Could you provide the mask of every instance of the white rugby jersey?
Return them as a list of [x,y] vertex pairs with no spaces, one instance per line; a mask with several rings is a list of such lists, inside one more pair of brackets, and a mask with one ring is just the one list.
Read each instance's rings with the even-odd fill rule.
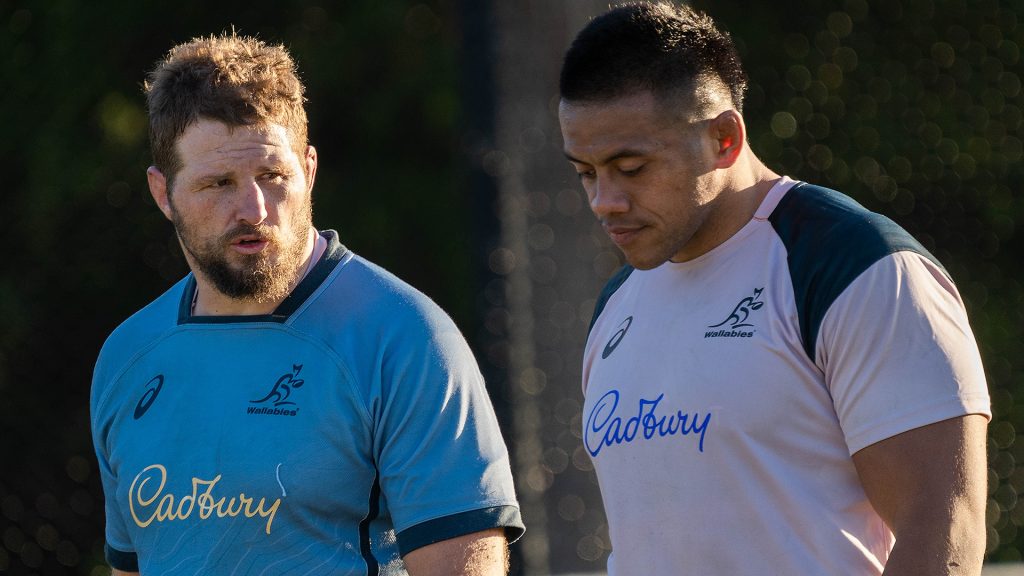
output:
[[585,395],[583,442],[595,465],[607,514],[613,551],[608,563],[608,575],[741,575],[880,574],[895,539],[867,501],[850,456],[866,446],[914,428],[971,413],[990,415],[989,398],[978,350],[956,287],[933,257],[900,227],[837,192],[783,178],[769,193],[750,222],[722,245],[694,260],[641,271],[626,267],[609,283],[599,301],[585,351],[583,382]]

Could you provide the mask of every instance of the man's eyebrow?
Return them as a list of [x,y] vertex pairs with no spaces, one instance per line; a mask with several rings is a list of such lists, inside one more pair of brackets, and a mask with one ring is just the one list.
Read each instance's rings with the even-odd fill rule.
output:
[[[638,150],[626,148],[616,152],[602,159],[598,164],[606,164],[621,159],[642,156],[646,154],[645,152]],[[589,162],[577,159],[567,151],[563,150],[563,153],[569,161],[582,164],[589,164]]]
[[284,156],[274,153],[265,157],[260,163],[258,169],[261,170],[266,170],[281,171],[287,168],[290,168],[290,164]]
[[285,162],[278,162],[270,161],[262,164],[257,168],[258,171],[263,172],[286,172],[291,170],[291,167]]
[[230,179],[232,175],[228,172],[213,172],[199,175],[193,180],[198,184],[217,182],[226,179]]

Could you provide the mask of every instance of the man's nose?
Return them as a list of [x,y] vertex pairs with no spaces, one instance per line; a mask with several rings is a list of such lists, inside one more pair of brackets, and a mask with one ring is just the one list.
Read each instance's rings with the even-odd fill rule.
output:
[[267,217],[266,201],[265,194],[257,181],[253,180],[246,182],[240,187],[237,212],[237,219],[252,225],[257,225],[263,222]]
[[616,182],[611,178],[597,178],[588,191],[591,210],[599,219],[612,214],[621,213],[628,211],[629,205],[629,196],[620,184]]

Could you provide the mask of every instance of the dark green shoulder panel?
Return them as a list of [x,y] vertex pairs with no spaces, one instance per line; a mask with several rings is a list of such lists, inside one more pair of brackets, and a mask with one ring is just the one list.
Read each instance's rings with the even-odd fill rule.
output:
[[789,270],[793,286],[804,348],[810,358],[814,360],[815,344],[822,319],[836,298],[862,273],[873,264],[888,255],[902,251],[913,251],[942,266],[927,250],[896,223],[884,216],[871,212],[847,196],[827,188],[802,183],[793,187],[782,199],[769,219],[787,249]]
[[594,324],[610,298],[622,285],[635,269],[629,265],[625,265],[611,277],[602,290],[596,303],[595,307],[588,331],[592,330]]

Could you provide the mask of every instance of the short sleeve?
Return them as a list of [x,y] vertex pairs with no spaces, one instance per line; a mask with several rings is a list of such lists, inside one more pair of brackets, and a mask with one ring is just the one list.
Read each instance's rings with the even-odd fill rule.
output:
[[953,283],[937,265],[914,252],[902,251],[884,257],[865,270],[837,297],[823,318],[816,345],[819,366],[823,371],[851,454],[877,442],[918,427],[969,414],[991,416],[989,396],[979,352],[961,299]]
[[489,528],[504,528],[511,541],[524,531],[513,487],[508,454],[480,372],[466,342],[449,319],[431,324],[422,335],[407,331],[388,350],[383,366],[384,385],[380,413],[376,423],[377,453],[381,491],[391,513],[401,555],[425,545]]
[[[98,462],[105,500],[105,558],[112,567],[123,571],[138,572],[138,558],[131,543],[124,513],[117,499],[118,479],[110,463],[105,433],[108,428],[104,423],[109,416],[97,400],[97,396],[103,389],[98,376],[94,376],[91,406],[91,423],[93,443]],[[102,371],[97,366],[96,375]]]

